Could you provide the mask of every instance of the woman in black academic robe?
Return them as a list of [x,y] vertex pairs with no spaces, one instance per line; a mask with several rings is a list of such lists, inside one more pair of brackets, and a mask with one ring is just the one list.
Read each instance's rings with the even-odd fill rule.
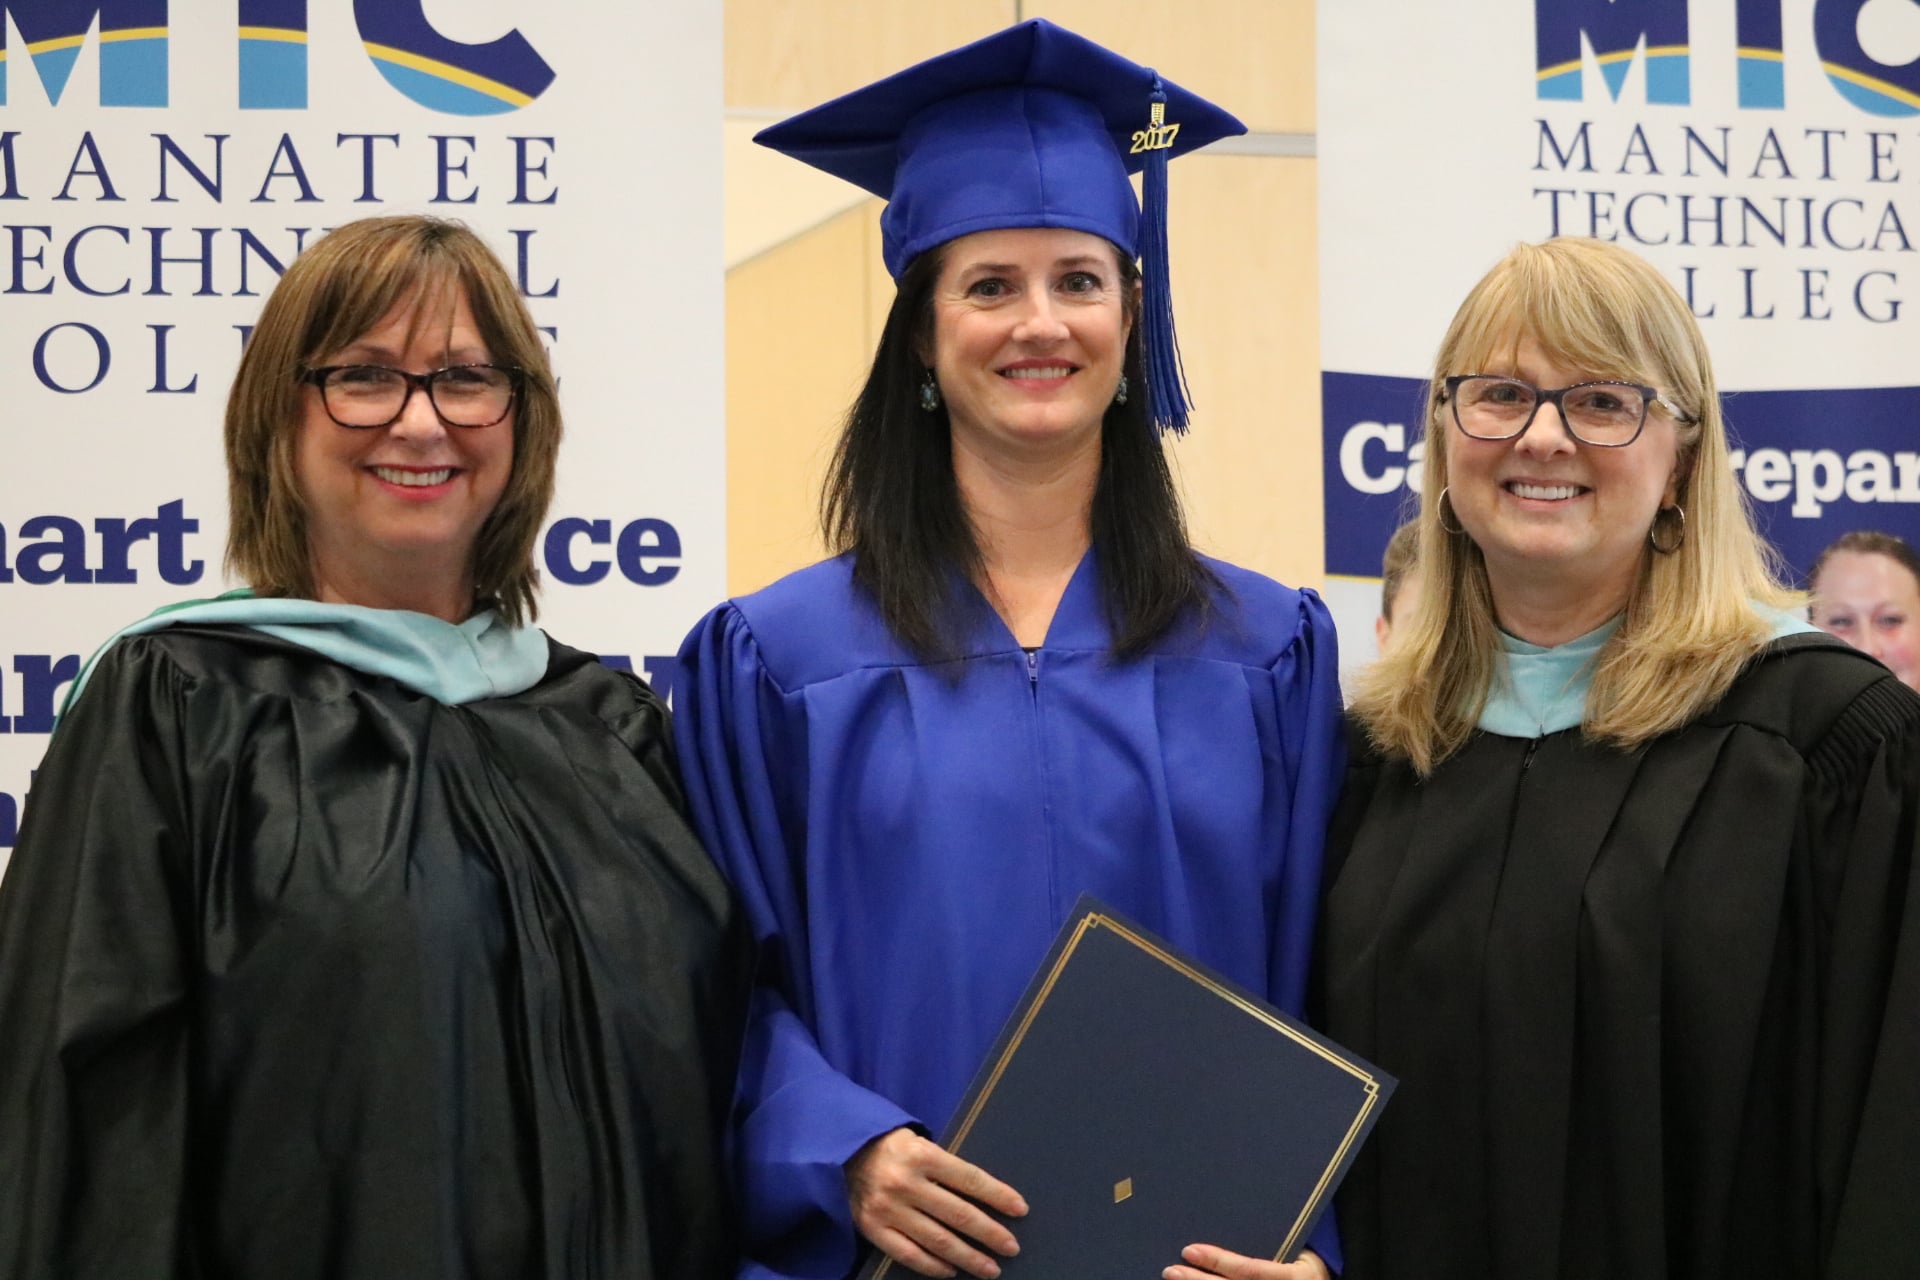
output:
[[733,1253],[719,1136],[731,1088],[744,998],[743,940],[728,892],[686,824],[664,708],[644,685],[526,626],[533,611],[532,543],[551,493],[559,414],[540,339],[508,276],[476,236],[453,223],[394,217],[340,227],[295,262],[265,307],[228,402],[227,435],[233,502],[229,559],[254,589],[160,614],[123,632],[83,674],[43,763],[0,899],[0,1277],[680,1279],[731,1276]]
[[1704,341],[1685,303],[1651,267],[1615,245],[1560,239],[1513,250],[1466,299],[1442,347],[1430,395],[1420,546],[1424,596],[1355,699],[1357,751],[1332,837],[1323,941],[1324,1007],[1330,1033],[1400,1078],[1400,1087],[1337,1202],[1350,1280],[1582,1277],[1725,1280],[1763,1275],[1869,1280],[1920,1277],[1920,700],[1880,666],[1790,616],[1738,493]]

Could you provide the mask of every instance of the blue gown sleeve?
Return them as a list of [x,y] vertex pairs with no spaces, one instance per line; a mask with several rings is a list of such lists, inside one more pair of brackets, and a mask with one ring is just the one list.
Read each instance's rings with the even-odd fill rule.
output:
[[866,1141],[898,1127],[925,1128],[896,1104],[848,1079],[822,1053],[813,1022],[805,911],[807,854],[804,808],[808,770],[803,707],[776,686],[744,617],[725,604],[697,625],[681,649],[682,679],[675,710],[675,727],[691,812],[698,832],[740,896],[755,935],[757,974],[736,1094],[731,1138],[745,1234],[742,1277],[840,1277],[853,1268],[856,1241],[843,1179],[843,1165]]
[[[1327,833],[1344,775],[1346,758],[1335,629],[1328,609],[1315,593],[1302,590],[1298,632],[1272,668],[1289,802],[1286,853],[1269,975],[1269,999],[1296,1017],[1304,1017]],[[1343,1256],[1331,1207],[1313,1229],[1308,1244],[1338,1275],[1343,1269]]]
[[1288,804],[1286,851],[1269,977],[1269,999],[1293,1016],[1304,1016],[1327,833],[1344,775],[1345,755],[1336,635],[1330,613],[1315,593],[1302,591],[1297,635],[1272,666]]

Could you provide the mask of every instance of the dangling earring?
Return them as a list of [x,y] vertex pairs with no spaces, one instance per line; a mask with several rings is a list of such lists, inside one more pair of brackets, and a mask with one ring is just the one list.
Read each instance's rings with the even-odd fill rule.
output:
[[[1678,551],[1684,543],[1686,520],[1684,510],[1678,503],[1671,506],[1658,509],[1647,538],[1654,550],[1662,554],[1672,554]],[[1669,543],[1663,545],[1657,536],[1661,526],[1661,517],[1673,513],[1675,520],[1673,524],[1675,532]]]
[[1449,526],[1447,519],[1450,510],[1448,502],[1449,487],[1444,487],[1436,502],[1436,518],[1440,528],[1445,532],[1452,535],[1460,535],[1465,533],[1464,527],[1457,524],[1457,515],[1455,516],[1456,526]]
[[1128,402],[1129,384],[1127,377],[1123,373],[1119,379],[1113,399],[1114,405],[1124,405]]
[[922,411],[931,414],[939,409],[942,401],[940,391],[931,369],[925,371],[924,379],[919,389],[919,403]]

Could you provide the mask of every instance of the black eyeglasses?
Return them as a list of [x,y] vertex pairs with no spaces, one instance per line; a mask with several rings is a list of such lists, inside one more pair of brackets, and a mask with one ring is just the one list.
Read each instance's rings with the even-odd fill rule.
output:
[[456,365],[418,374],[379,365],[358,364],[321,367],[304,371],[299,381],[317,386],[328,415],[340,426],[355,429],[385,428],[399,419],[415,389],[424,391],[437,415],[447,425],[468,428],[486,428],[503,420],[514,406],[525,373],[518,368],[488,364]]
[[1530,427],[1543,403],[1554,403],[1569,434],[1580,443],[1597,447],[1623,447],[1634,442],[1642,431],[1651,405],[1658,404],[1677,422],[1689,426],[1695,421],[1652,387],[1624,382],[1590,381],[1556,389],[1542,389],[1522,380],[1497,375],[1451,375],[1444,379],[1443,399],[1451,403],[1453,420],[1464,435],[1480,440],[1497,441],[1518,438]]

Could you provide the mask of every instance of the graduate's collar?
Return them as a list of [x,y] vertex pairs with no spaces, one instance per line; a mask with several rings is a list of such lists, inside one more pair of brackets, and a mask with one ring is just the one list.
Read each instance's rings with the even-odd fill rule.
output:
[[[1509,737],[1534,738],[1580,725],[1600,651],[1622,624],[1622,612],[1585,635],[1559,646],[1541,647],[1500,631],[1501,651],[1493,689],[1476,725],[1482,731]],[[1775,638],[1817,630],[1803,619],[1769,606],[1755,605]]]
[[1501,648],[1492,690],[1476,724],[1482,731],[1507,737],[1532,738],[1578,726],[1582,719],[1598,653],[1619,627],[1625,614],[1616,614],[1597,628],[1560,646],[1538,646],[1501,631],[1499,635]]
[[[1067,584],[1039,648],[1043,650],[1109,650],[1112,645],[1112,635],[1105,608],[1097,552],[1091,545],[1083,554]],[[969,583],[965,589],[976,592],[982,614],[973,629],[968,651],[974,656],[1024,651],[986,597]]]
[[122,638],[183,625],[233,625],[247,627],[306,649],[356,671],[385,677],[443,704],[455,705],[521,693],[544,678],[549,660],[548,639],[536,627],[510,627],[491,609],[457,624],[419,613],[288,598],[262,598],[243,588],[212,599],[168,605],[116,633],[94,654],[73,684],[62,711],[77,699],[100,657]]

